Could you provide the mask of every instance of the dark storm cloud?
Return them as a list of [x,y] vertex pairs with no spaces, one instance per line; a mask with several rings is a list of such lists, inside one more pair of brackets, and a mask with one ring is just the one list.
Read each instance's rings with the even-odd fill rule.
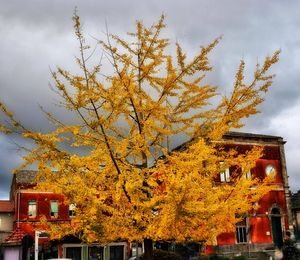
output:
[[[272,71],[277,74],[272,87],[266,96],[266,102],[260,106],[262,113],[247,121],[247,127],[243,130],[258,133],[281,135],[287,140],[286,153],[290,178],[293,190],[300,189],[297,174],[297,161],[299,161],[300,147],[295,145],[300,142],[297,132],[298,127],[294,122],[298,119],[289,120],[292,116],[299,115],[300,109],[299,69],[300,65],[300,18],[298,14],[300,7],[300,1],[274,1],[198,0],[177,1],[171,0],[154,0],[142,1],[138,0],[110,1],[63,1],[59,0],[47,1],[34,0],[22,1],[0,1],[0,98],[8,105],[26,125],[38,130],[44,130],[49,127],[42,114],[37,111],[38,104],[60,113],[53,104],[57,102],[57,98],[47,85],[51,82],[50,69],[55,69],[57,65],[75,71],[74,56],[77,52],[77,43],[73,35],[71,18],[76,5],[89,42],[94,45],[93,37],[102,38],[106,21],[111,32],[123,35],[128,31],[133,31],[135,20],[142,20],[149,25],[156,21],[162,13],[166,14],[168,26],[164,33],[173,42],[179,41],[189,56],[195,55],[200,45],[206,45],[218,36],[223,36],[222,41],[210,56],[215,70],[206,78],[212,83],[219,86],[222,93],[229,93],[233,84],[234,74],[242,57],[246,62],[246,79],[250,80],[254,68],[257,62],[262,62],[266,55],[271,55],[276,49],[282,49],[281,60]],[[16,151],[13,144],[6,136],[0,135],[0,200],[9,191],[10,170],[20,163],[20,155]]]
[[0,134],[0,199],[7,197],[8,197],[10,186],[12,175],[10,173],[12,169],[13,168],[17,165],[21,163],[20,153],[11,138],[7,136]]

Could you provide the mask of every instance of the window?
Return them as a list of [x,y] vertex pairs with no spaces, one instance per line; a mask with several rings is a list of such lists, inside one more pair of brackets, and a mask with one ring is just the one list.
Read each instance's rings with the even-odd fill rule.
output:
[[66,247],[66,258],[69,258],[75,260],[81,260],[82,258],[82,246],[76,246],[72,247]]
[[76,205],[72,203],[72,204],[69,205],[69,217],[75,217],[76,215],[75,208],[76,210]]
[[32,201],[34,200],[28,202],[28,217],[33,218],[35,218],[37,215],[37,205],[36,201]]
[[265,171],[265,172],[267,176],[272,175],[274,175],[275,177],[276,171],[276,170],[274,166],[269,164],[269,165],[266,166]]
[[58,201],[50,201],[50,216],[56,218],[58,217]]
[[114,245],[109,247],[109,259],[111,260],[115,260],[124,259],[124,246],[122,245]]
[[[229,168],[226,168],[226,169],[220,172],[220,181],[223,182],[230,182],[230,172]],[[222,166],[223,162],[220,162],[220,166],[222,169]]]
[[88,247],[88,252],[89,260],[100,260],[104,259],[104,248],[100,246],[92,246]]
[[239,243],[247,243],[248,241],[247,233],[247,229],[246,218],[244,219],[240,222],[236,224],[236,242]]

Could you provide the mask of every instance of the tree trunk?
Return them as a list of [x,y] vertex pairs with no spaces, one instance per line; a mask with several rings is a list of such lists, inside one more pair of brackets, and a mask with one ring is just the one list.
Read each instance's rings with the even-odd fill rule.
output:
[[147,260],[153,260],[153,243],[152,239],[144,239],[144,251],[145,249],[144,255],[144,259]]

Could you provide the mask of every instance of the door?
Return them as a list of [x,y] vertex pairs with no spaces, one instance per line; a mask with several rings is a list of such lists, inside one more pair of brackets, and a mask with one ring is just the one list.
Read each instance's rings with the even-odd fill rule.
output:
[[281,248],[283,245],[282,226],[281,223],[281,218],[280,211],[278,208],[274,208],[271,212],[271,218],[272,234],[273,242],[276,247]]

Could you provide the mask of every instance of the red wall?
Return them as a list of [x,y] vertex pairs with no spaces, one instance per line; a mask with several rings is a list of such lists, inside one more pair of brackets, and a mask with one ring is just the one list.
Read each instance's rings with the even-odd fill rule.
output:
[[271,228],[270,222],[268,216],[254,216],[256,217],[251,217],[249,220],[250,229],[251,241],[253,243],[272,243]]
[[[251,243],[272,243],[272,233],[269,212],[272,207],[277,206],[281,208],[284,219],[284,227],[282,228],[288,229],[287,211],[286,202],[284,190],[283,179],[281,171],[280,156],[280,151],[278,146],[265,146],[263,151],[263,155],[261,159],[257,160],[255,168],[251,170],[251,174],[253,178],[258,178],[262,179],[266,177],[265,170],[266,166],[270,164],[274,166],[277,173],[273,183],[279,188],[272,191],[265,195],[259,202],[259,208],[255,211],[249,212],[249,217],[250,239]],[[217,241],[219,245],[228,245],[236,243],[235,233],[234,232],[230,233],[226,233],[219,235]],[[244,153],[253,147],[249,145],[245,145],[227,144],[224,148],[228,150],[231,149],[235,149],[240,153]]]
[[[50,193],[28,193],[30,192],[22,193],[21,191],[20,196],[20,206],[15,208],[17,213],[19,208],[19,219],[20,221],[25,220],[37,220],[44,216],[48,219],[60,219],[64,220],[69,219],[68,213],[69,207],[64,202],[64,200],[63,195]],[[36,218],[28,217],[28,202],[34,200],[37,202],[37,216]],[[58,217],[56,218],[50,217],[50,202],[51,200],[58,201],[59,208]],[[16,195],[16,198],[18,202],[18,195]],[[18,214],[16,214],[16,217],[18,217]]]
[[269,165],[275,166],[274,167],[277,173],[274,179],[274,184],[283,184],[283,180],[281,172],[281,167],[280,162],[279,160],[269,159],[260,159],[256,161],[256,166],[251,172],[253,177],[259,178],[262,179],[265,177],[266,177],[265,172],[265,168]]
[[[280,150],[278,146],[265,146],[263,149],[263,153],[261,159],[276,160],[280,160]],[[222,149],[224,146],[225,150],[233,149],[239,152],[240,153],[244,153],[252,149],[253,147],[252,145],[236,144],[226,144],[223,146],[222,144]]]
[[[69,206],[64,203],[64,198],[61,194],[47,193],[29,192],[21,192],[15,196],[16,202],[15,226],[19,225],[25,232],[33,236],[34,236],[34,230],[37,229],[44,229],[44,228],[39,221],[41,217],[45,217],[49,220],[56,222],[60,222],[69,221]],[[34,200],[35,200],[37,204],[37,216],[34,218],[28,216],[28,202]],[[58,217],[50,217],[50,201],[52,200],[58,201]],[[18,207],[18,201],[20,201],[20,205]],[[17,197],[20,196],[20,198]]]
[[235,232],[230,232],[232,233],[224,233],[218,236],[217,241],[218,245],[222,245],[235,244],[236,240],[235,236]]

